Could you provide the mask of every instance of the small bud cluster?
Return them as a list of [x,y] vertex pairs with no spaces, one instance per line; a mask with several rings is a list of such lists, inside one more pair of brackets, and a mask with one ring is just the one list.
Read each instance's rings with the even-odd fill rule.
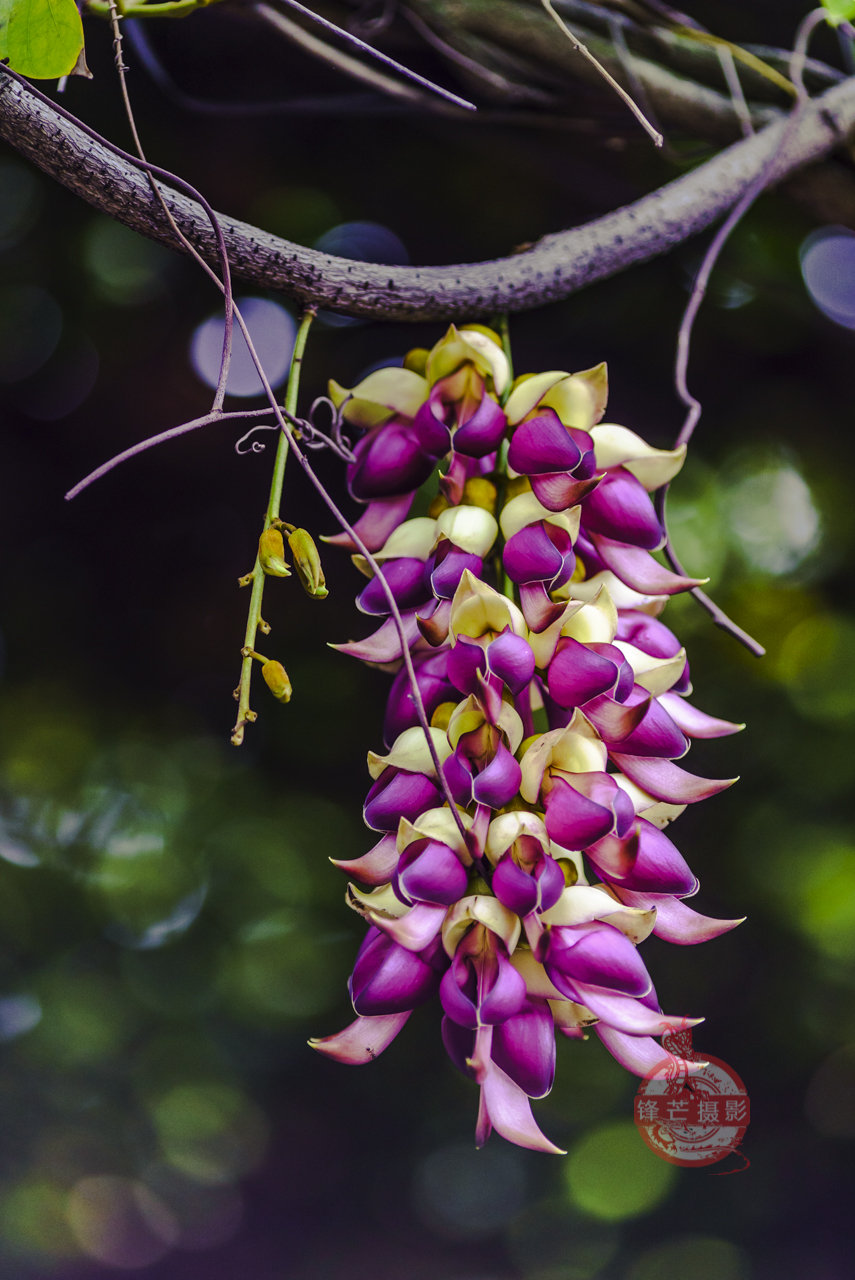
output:
[[[481,328],[452,329],[432,350],[411,352],[402,367],[376,370],[349,392],[331,383],[331,396],[347,422],[363,431],[347,473],[351,495],[367,507],[356,528],[398,605],[433,743],[422,729],[386,593],[363,555],[353,559],[368,580],[356,603],[380,624],[368,638],[338,648],[394,673],[385,720],[386,754],[368,754],[372,784],[363,813],[380,840],[364,857],[338,865],[358,882],[348,888],[348,902],[370,925],[349,981],[356,1021],[340,1033],[310,1043],[340,1062],[367,1063],[391,1043],[414,1009],[439,994],[444,1044],[454,1063],[480,1086],[478,1145],[495,1129],[506,1139],[532,1149],[558,1151],[535,1124],[529,1101],[549,1093],[555,1069],[555,1031],[580,1040],[590,1026],[622,1065],[642,1076],[671,1057],[654,1038],[692,1021],[663,1014],[637,946],[650,933],[682,945],[722,934],[739,922],[710,920],[684,904],[698,882],[663,828],[686,807],[730,785],[692,775],[677,764],[694,737],[718,737],[740,728],[692,708],[686,654],[659,616],[669,595],[695,584],[664,569],[651,555],[665,538],[649,495],[679,471],[685,450],[659,451],[622,426],[600,424],[606,401],[606,369],[526,375],[512,382],[498,335]],[[439,489],[425,516],[408,517],[417,491],[439,469]],[[671,1058],[673,1068],[689,1071],[695,1064]],[[356,549],[344,534],[333,541]]]

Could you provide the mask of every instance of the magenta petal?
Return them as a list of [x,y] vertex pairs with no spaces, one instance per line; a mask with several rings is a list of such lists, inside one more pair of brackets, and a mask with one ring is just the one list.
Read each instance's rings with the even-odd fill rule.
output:
[[453,436],[453,446],[455,451],[468,457],[481,458],[496,450],[507,425],[506,416],[498,403],[485,394],[472,416],[459,426]]
[[[422,654],[414,654],[416,681],[429,719],[437,706],[444,701],[458,701],[458,692],[447,676],[447,666],[451,651],[441,650]],[[404,729],[420,724],[406,668],[402,666],[393,682],[388,696],[384,724],[384,740],[389,748]]]
[[556,1059],[554,1022],[546,1000],[531,998],[520,1012],[494,1028],[492,1043],[492,1057],[497,1066],[530,1097],[541,1098],[549,1093],[553,1085]]
[[391,880],[398,863],[398,857],[395,833],[389,832],[367,853],[358,858],[350,860],[330,860],[340,870],[364,883],[374,886],[385,884]]
[[452,599],[467,568],[476,578],[480,577],[483,567],[483,558],[474,553],[466,552],[448,541],[441,543],[434,557],[434,566],[430,571],[430,585],[434,595],[438,598],[448,600]]
[[674,895],[687,895],[697,888],[697,881],[678,849],[664,832],[645,819],[636,819],[634,833],[624,840],[610,834],[587,847],[586,854],[602,876],[610,882],[634,891]]
[[444,450],[434,453],[423,449],[413,423],[394,420],[375,428],[359,441],[354,450],[355,461],[348,466],[348,484],[353,497],[360,501],[401,496],[417,488],[433,471],[436,459]]
[[644,910],[655,909],[657,913],[654,934],[665,941],[679,945],[691,945],[711,940],[730,931],[742,923],[744,919],[716,919],[700,914],[675,897],[665,894],[647,893],[616,886],[615,891],[622,902],[631,907]]
[[472,776],[463,758],[455,751],[442,765],[443,775],[455,802],[466,808],[472,801]]
[[401,917],[375,918],[377,927],[394,942],[412,952],[422,952],[437,938],[446,914],[445,906],[428,903],[418,903]]
[[[390,535],[406,518],[414,498],[414,493],[407,493],[398,497],[376,500],[370,503],[367,509],[352,527],[369,551],[377,551],[383,546]],[[345,532],[322,539],[328,544],[355,551],[358,549],[350,535]]]
[[606,1026],[633,1036],[644,1035],[661,1035],[670,1030],[685,1027],[686,1018],[673,1018],[646,1007],[642,1002],[627,996],[606,991],[578,982],[576,1000],[587,1008]]
[[591,533],[591,541],[604,565],[629,587],[644,594],[658,595],[663,594],[673,594],[702,584],[701,580],[676,575],[663,567],[645,550],[616,541],[602,535]]
[[509,446],[508,461],[511,467],[520,474],[531,475],[560,472],[572,472],[582,459],[582,450],[568,432],[555,410],[547,408],[537,416],[522,423],[515,430]]
[[689,741],[656,699],[646,699],[646,712],[641,720],[627,735],[620,739],[620,749],[622,753],[640,756],[672,759],[682,757],[689,750]]
[[544,966],[552,981],[562,990],[557,978],[569,979],[574,987],[583,984],[592,985],[629,996],[642,996],[652,987],[650,977],[633,944],[617,929],[610,925],[593,923],[573,926],[552,926],[547,942]]
[[534,582],[520,585],[520,601],[525,620],[531,631],[538,633],[544,630],[560,617],[566,606],[564,601],[552,602],[542,582]]
[[595,491],[587,499],[581,516],[587,535],[597,534],[650,551],[659,548],[663,539],[663,531],[648,493],[638,479],[626,470],[619,469],[606,475]]
[[444,599],[435,604],[435,607],[429,607],[420,611],[417,620],[418,631],[431,646],[437,647],[443,644],[448,637],[451,614],[451,601]]
[[[555,778],[551,789],[545,800],[547,831],[550,837],[565,848],[573,850],[581,850],[604,836],[613,829],[615,821],[613,810],[589,798],[563,779]],[[587,775],[574,775],[581,782]]]
[[539,899],[538,885],[533,876],[529,874],[517,865],[510,853],[506,853],[499,861],[493,874],[492,883],[493,893],[502,904],[521,917],[528,915],[537,906]]
[[580,706],[615,686],[618,678],[619,666],[609,658],[594,651],[586,645],[571,638],[564,638],[560,642],[548,670],[548,685],[550,696],[563,707],[568,709]]
[[457,690],[466,694],[474,692],[476,688],[476,672],[486,670],[487,662],[484,649],[468,637],[459,635],[448,655],[448,675]]
[[475,1047],[475,1029],[462,1026],[446,1015],[441,1020],[441,1035],[445,1049],[455,1066],[465,1075],[474,1078],[474,1072],[470,1063]]
[[600,483],[600,477],[593,477],[586,479],[576,479],[563,472],[533,476],[530,477],[531,488],[541,505],[553,512],[565,511],[583,501]]
[[400,858],[394,880],[395,890],[404,901],[416,901],[449,905],[457,901],[465,893],[469,874],[452,848],[440,841],[432,840],[412,842],[404,851]]
[[480,1021],[478,1011],[478,983],[474,964],[470,958],[458,952],[455,956],[450,967],[443,976],[439,990],[441,1002],[446,1015],[459,1025],[471,1029],[477,1028]]
[[521,529],[508,540],[503,550],[503,561],[506,572],[514,583],[542,582],[553,583],[561,573],[564,563],[564,557],[547,534],[542,520]]
[[628,778],[657,799],[676,804],[694,803],[717,794],[733,785],[736,779],[717,780],[699,777],[684,770],[669,760],[642,757],[613,753],[612,758],[617,766]]
[[496,754],[488,766],[474,778],[473,795],[479,804],[486,804],[493,808],[499,808],[510,802],[518,793],[522,777],[521,767],[504,743],[500,741]]
[[438,458],[449,451],[451,440],[450,431],[441,414],[443,407],[441,398],[434,388],[427,402],[420,406],[413,421],[419,443],[426,452]]
[[482,1082],[482,1100],[488,1121],[503,1138],[524,1148],[556,1154],[566,1154],[544,1136],[534,1121],[528,1096],[495,1063],[491,1063]]
[[389,767],[382,773],[369,790],[364,807],[364,820],[370,828],[380,831],[397,831],[401,816],[413,821],[426,810],[440,804],[441,794],[437,786],[431,779],[420,773],[410,772]]
[[361,1015],[371,1015],[398,1013],[412,1009],[431,998],[438,988],[439,975],[435,968],[416,953],[398,944],[378,929],[372,928],[359,952],[350,981],[350,989],[354,1010]]
[[646,1077],[656,1075],[667,1070],[672,1073],[675,1079],[703,1069],[703,1062],[686,1060],[668,1053],[659,1042],[649,1036],[628,1035],[599,1022],[594,1029],[602,1042],[614,1058],[626,1069],[639,1076]]
[[606,695],[595,698],[584,706],[584,715],[590,720],[605,743],[610,747],[616,744],[622,744],[645,717],[649,704],[649,698],[622,704],[615,701],[613,697]]
[[711,739],[722,737],[741,731],[744,725],[713,717],[699,710],[686,701],[684,697],[669,691],[658,698],[661,704],[681,730],[690,738]]
[[388,561],[381,566],[383,580],[377,575],[369,581],[356,600],[357,608],[364,613],[378,615],[388,615],[391,611],[383,585],[384,581],[400,610],[415,609],[429,598],[429,591],[425,582],[425,566],[423,561],[414,557],[402,557]]
[[503,1023],[522,1009],[526,1000],[526,981],[511,964],[506,955],[499,952],[495,957],[495,970],[489,974],[480,1002],[480,1021],[486,1025]]
[[[378,630],[364,640],[332,645],[330,647],[367,663],[385,664],[400,659],[404,654],[394,618],[388,617]],[[419,627],[414,611],[402,615],[403,631],[408,646],[410,649],[419,637]]]
[[337,1061],[350,1065],[361,1065],[372,1061],[388,1047],[409,1019],[411,1010],[391,1014],[359,1017],[339,1033],[325,1037],[310,1039],[308,1043],[315,1050]]
[[527,641],[506,627],[500,635],[492,641],[487,650],[487,659],[490,670],[504,682],[512,694],[517,695],[533,679],[535,668],[535,660],[533,652]]

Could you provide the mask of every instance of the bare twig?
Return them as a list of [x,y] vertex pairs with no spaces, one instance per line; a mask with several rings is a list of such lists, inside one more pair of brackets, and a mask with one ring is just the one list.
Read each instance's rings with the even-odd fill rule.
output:
[[568,38],[576,51],[594,66],[602,77],[624,102],[651,138],[657,147],[663,146],[663,136],[649,121],[633,99],[570,29],[554,8],[550,0],[541,0],[544,9]]
[[[436,94],[459,108],[472,111],[477,110],[474,104],[427,79],[368,44],[351,32],[337,26],[324,17],[295,0],[279,0],[284,4],[323,28],[341,38],[430,93]],[[311,41],[311,45],[304,39],[303,45],[353,75],[365,70],[364,65],[345,56],[319,41]],[[254,10],[282,30],[287,30],[291,39],[299,39],[299,33],[306,37],[306,32],[295,24],[281,21],[283,17],[277,10],[266,4],[254,4]],[[374,77],[374,84],[388,92],[388,79],[384,77]]]

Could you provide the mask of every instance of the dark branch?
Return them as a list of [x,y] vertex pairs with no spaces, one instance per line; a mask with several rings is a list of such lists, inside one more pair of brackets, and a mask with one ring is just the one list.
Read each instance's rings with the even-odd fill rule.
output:
[[[733,206],[759,171],[775,156],[770,181],[774,183],[827,155],[855,129],[855,77],[827,91],[807,104],[797,129],[788,131],[786,118],[722,152],[698,168],[634,203],[583,226],[546,236],[530,248],[510,257],[482,263],[433,267],[387,267],[341,259],[290,243],[225,215],[219,215],[235,277],[266,288],[282,290],[296,299],[355,315],[410,321],[455,318],[529,309],[567,297],[584,286],[659,255],[711,225]],[[62,110],[4,71],[0,78],[0,135],[52,177],[125,225],[175,248],[176,239],[142,172],[63,114]],[[218,262],[212,229],[199,205],[166,187],[163,192],[178,225],[213,265]]]

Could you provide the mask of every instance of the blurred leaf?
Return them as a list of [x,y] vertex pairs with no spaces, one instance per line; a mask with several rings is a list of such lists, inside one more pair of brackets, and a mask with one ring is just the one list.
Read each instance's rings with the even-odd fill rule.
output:
[[855,20],[855,0],[821,0],[828,14],[828,21],[832,26],[836,26],[842,22]]
[[69,74],[75,66],[83,46],[83,31],[79,12],[73,0],[0,0],[0,57],[8,57],[11,68],[23,75],[37,79],[54,79]]

